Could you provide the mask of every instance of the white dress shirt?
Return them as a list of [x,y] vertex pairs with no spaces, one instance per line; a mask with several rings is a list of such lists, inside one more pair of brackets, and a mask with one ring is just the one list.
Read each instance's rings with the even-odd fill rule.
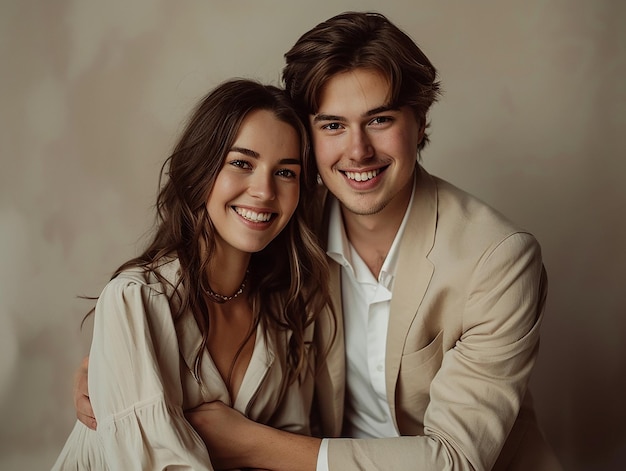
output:
[[[392,417],[387,396],[385,376],[385,357],[387,333],[393,285],[398,258],[398,246],[406,225],[407,216],[413,202],[412,196],[407,210],[378,276],[376,279],[348,240],[345,232],[339,203],[334,201],[330,212],[327,255],[341,266],[342,304],[346,354],[346,397],[344,417],[345,421],[344,435],[355,438],[370,438],[399,436]],[[328,471],[327,439],[323,439],[318,456],[317,471]]]

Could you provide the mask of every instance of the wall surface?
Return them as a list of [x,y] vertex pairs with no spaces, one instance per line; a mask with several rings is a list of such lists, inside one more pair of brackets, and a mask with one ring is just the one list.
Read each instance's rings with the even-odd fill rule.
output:
[[541,242],[550,279],[550,292],[539,360],[532,381],[540,422],[567,470],[615,470],[626,461],[626,299],[624,295],[626,256],[626,36],[626,3],[617,0],[413,1],[390,2],[337,0],[330,2],[233,1],[190,1],[0,0],[0,469],[38,470],[50,468],[75,420],[71,394],[73,372],[89,347],[90,325],[80,331],[80,320],[91,304],[77,296],[97,295],[113,269],[140,249],[143,234],[150,228],[158,171],[193,104],[211,87],[234,75],[278,83],[285,50],[307,29],[340,11],[379,9],[416,39],[440,71],[445,95],[432,111],[432,142],[422,157],[428,170],[476,194],[534,233]]

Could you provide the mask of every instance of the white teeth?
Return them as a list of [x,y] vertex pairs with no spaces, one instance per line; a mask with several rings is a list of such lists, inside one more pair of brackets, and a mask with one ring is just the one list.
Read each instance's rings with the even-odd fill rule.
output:
[[365,181],[372,179],[380,173],[379,169],[367,172],[344,172],[347,177],[352,180],[354,180],[358,182]]
[[270,220],[272,215],[271,213],[259,213],[249,210],[237,207],[236,206],[235,210],[239,215],[248,220],[254,222],[266,222]]

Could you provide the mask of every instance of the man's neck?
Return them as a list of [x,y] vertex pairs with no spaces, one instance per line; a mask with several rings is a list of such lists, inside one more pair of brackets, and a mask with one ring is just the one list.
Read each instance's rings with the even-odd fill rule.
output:
[[342,214],[346,235],[351,244],[376,278],[377,278],[392,245],[403,219],[411,197],[413,185],[411,184],[407,186],[408,191],[403,191],[383,209],[377,213],[368,215],[362,215],[349,212],[342,205]]

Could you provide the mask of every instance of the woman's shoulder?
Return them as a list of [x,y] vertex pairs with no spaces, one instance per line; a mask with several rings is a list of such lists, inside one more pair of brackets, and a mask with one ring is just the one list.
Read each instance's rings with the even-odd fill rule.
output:
[[178,258],[168,258],[154,263],[148,266],[139,266],[127,268],[110,280],[109,285],[113,284],[119,287],[133,285],[144,286],[162,291],[164,286],[170,285],[171,286],[175,285],[180,277],[180,264]]
[[100,294],[97,304],[117,305],[121,307],[135,304],[134,300],[144,300],[141,304],[168,303],[178,284],[180,265],[177,259],[169,259],[147,267],[141,266],[126,268],[109,281]]
[[124,270],[108,282],[98,299],[96,306],[96,322],[113,323],[121,325],[143,325],[147,322],[152,324],[154,319],[172,318],[170,300],[175,289],[179,264],[177,260],[171,260],[154,267],[133,267]]

